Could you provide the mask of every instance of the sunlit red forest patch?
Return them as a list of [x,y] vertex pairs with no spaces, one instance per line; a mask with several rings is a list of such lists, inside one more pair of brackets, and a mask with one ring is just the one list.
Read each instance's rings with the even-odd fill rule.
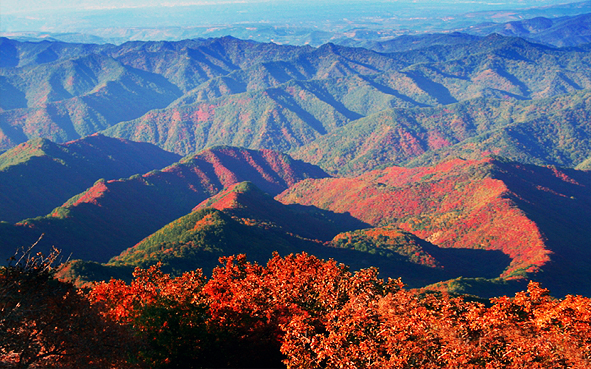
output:
[[585,198],[580,206],[585,207],[588,199],[582,184],[576,185],[573,179],[553,168],[546,172],[544,168],[501,162],[491,159],[473,161],[456,159],[444,162],[434,167],[407,168],[395,167],[369,172],[356,178],[334,178],[302,181],[278,196],[279,201],[288,204],[312,205],[339,213],[348,212],[354,217],[375,226],[395,225],[443,248],[462,248],[500,250],[513,260],[501,276],[505,278],[520,278],[529,273],[536,273],[547,266],[557,248],[552,249],[547,235],[552,229],[541,229],[538,218],[531,218],[531,209],[549,193],[553,194],[553,199],[568,198],[563,191],[574,191]]

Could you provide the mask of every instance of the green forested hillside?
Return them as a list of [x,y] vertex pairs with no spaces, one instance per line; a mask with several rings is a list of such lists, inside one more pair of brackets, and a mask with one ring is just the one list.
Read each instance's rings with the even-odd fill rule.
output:
[[586,158],[591,149],[590,100],[591,95],[588,89],[570,94],[539,100],[525,101],[479,98],[442,107],[387,110],[353,122],[326,135],[292,152],[293,157],[319,165],[329,172],[346,175],[357,174],[385,165],[431,165],[447,158],[459,157],[478,159],[486,155],[495,154],[526,163],[575,167]]
[[[515,38],[493,35],[483,38],[466,38],[453,47],[436,43],[405,52],[380,53],[366,49],[327,44],[317,48],[264,44],[230,38],[168,42],[131,42],[121,45],[83,48],[78,45],[51,46],[3,41],[2,47],[13,54],[11,66],[0,69],[2,89],[9,93],[0,113],[0,144],[7,149],[31,137],[41,136],[60,142],[109,128],[104,134],[129,139],[146,141],[183,155],[218,144],[224,144],[280,150],[289,150],[307,144],[341,126],[379,112],[394,108],[436,107],[476,98],[519,100],[541,99],[591,88],[590,53],[584,48],[551,48]],[[42,62],[30,56],[54,49],[62,50],[51,59]]]
[[[555,96],[591,87],[591,75],[585,66],[589,63],[589,53],[578,49],[553,49],[529,43],[519,39],[491,36],[486,38],[453,48],[438,46],[403,53],[383,54],[328,44],[290,61],[271,62],[235,72],[208,82],[189,92],[166,109],[151,112],[139,119],[121,123],[105,131],[107,135],[151,142],[169,150],[183,154],[216,144],[228,144],[259,148],[290,150],[309,143],[343,126],[374,114],[394,108],[440,107],[480,97],[484,104],[496,105]],[[509,112],[505,112],[507,119],[524,119]],[[428,123],[435,126],[439,123],[436,117],[428,117]]]

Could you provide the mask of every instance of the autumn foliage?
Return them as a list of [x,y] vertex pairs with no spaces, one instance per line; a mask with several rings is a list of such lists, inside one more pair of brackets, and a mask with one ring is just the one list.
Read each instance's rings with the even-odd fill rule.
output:
[[134,344],[128,347],[127,364],[110,364],[115,366],[162,367],[279,367],[283,365],[292,368],[501,368],[582,368],[591,366],[591,299],[579,295],[556,299],[536,283],[530,283],[527,290],[510,297],[499,297],[486,302],[477,302],[438,293],[428,293],[405,289],[400,280],[382,280],[374,267],[353,273],[347,267],[332,260],[325,261],[304,253],[282,257],[276,254],[265,266],[248,262],[245,255],[224,257],[208,281],[199,270],[174,277],[161,271],[158,265],[145,269],[136,269],[131,283],[118,280],[100,283],[80,296],[99,314],[94,318],[112,322],[122,332],[134,332],[127,339]]

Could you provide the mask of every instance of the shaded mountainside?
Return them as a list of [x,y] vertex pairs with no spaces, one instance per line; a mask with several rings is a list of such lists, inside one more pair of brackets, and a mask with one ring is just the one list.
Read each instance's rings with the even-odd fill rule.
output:
[[447,158],[459,157],[478,159],[490,154],[500,155],[516,161],[541,165],[553,165],[574,167],[586,159],[591,151],[591,90],[585,90],[551,98],[533,101],[522,101],[480,98],[442,107],[411,109],[397,109],[387,110],[350,123],[292,152],[293,157],[321,166],[329,172],[344,175],[354,175],[386,165],[431,165]]
[[327,176],[323,171],[316,167],[290,158],[286,155],[267,150],[257,151],[228,147],[216,147],[186,158],[162,170],[155,170],[143,175],[136,175],[126,179],[110,180],[100,180],[84,192],[75,196],[46,216],[25,220],[15,225],[0,222],[0,231],[2,242],[2,253],[8,257],[17,247],[33,243],[41,233],[45,234],[40,246],[58,245],[67,254],[72,253],[72,257],[100,261],[105,261],[131,246],[169,222],[190,212],[193,207],[228,186],[248,179],[264,191],[274,195],[305,178],[321,178]]
[[526,165],[490,159],[471,161],[455,159],[434,167],[406,168],[395,167],[373,171],[355,178],[333,178],[303,181],[279,195],[277,199],[284,203],[314,206],[334,212],[348,212],[354,217],[374,226],[393,225],[412,233],[441,247],[499,250],[511,258],[511,263],[499,276],[510,279],[526,277],[542,280],[558,294],[575,293],[588,293],[590,249],[589,242],[591,238],[588,217],[591,212],[591,173],[583,171]]
[[[2,47],[14,46],[17,50],[13,67],[0,68],[0,85],[5,96],[0,117],[0,149],[7,149],[31,137],[41,136],[57,141],[73,139],[107,128],[106,134],[122,138],[147,141],[183,156],[218,143],[281,150],[294,149],[352,121],[387,109],[446,105],[478,97],[516,99],[537,99],[575,91],[591,87],[591,75],[588,68],[591,53],[585,48],[554,49],[515,38],[493,35],[484,38],[468,39],[453,46],[426,42],[423,48],[404,52],[380,53],[366,49],[327,44],[317,48],[264,44],[230,38],[168,42],[134,42],[79,50],[81,46],[56,43],[56,48],[73,49],[69,52],[56,53],[55,59],[42,63],[22,54],[41,53],[42,46],[32,43],[2,42]],[[54,46],[43,44],[47,51]]]
[[250,182],[241,182],[204,201],[192,210],[195,211],[207,208],[213,208],[219,210],[236,219],[240,219],[247,224],[264,224],[271,221],[274,228],[278,228],[287,233],[297,235],[309,239],[324,241],[329,241],[340,232],[368,227],[368,225],[346,214],[337,214],[313,207],[305,207],[297,205],[287,206],[275,200],[269,195],[263,192]]
[[45,139],[35,139],[19,145],[0,155],[0,220],[11,222],[46,214],[66,201],[71,197],[85,190],[100,178],[116,179],[165,167],[179,160],[180,156],[163,150],[150,144],[135,142],[98,135],[62,144],[57,144]]
[[[332,258],[340,262],[347,263],[355,270],[372,266],[379,267],[382,277],[402,277],[407,284],[414,287],[421,287],[433,282],[461,276],[495,278],[509,262],[509,258],[498,251],[442,249],[407,232],[392,227],[372,228],[346,214],[337,214],[315,208],[281,204],[249,182],[243,182],[226,189],[200,205],[189,214],[170,223],[113,259],[107,265],[78,261],[72,262],[60,272],[60,277],[75,280],[80,284],[92,280],[106,280],[126,271],[128,279],[133,266],[147,267],[161,260],[164,269],[178,273],[200,267],[208,275],[218,264],[218,257],[246,252],[249,260],[265,263],[275,251],[284,254],[302,252],[311,253],[322,258]],[[481,267],[485,259],[489,263],[487,268]]]

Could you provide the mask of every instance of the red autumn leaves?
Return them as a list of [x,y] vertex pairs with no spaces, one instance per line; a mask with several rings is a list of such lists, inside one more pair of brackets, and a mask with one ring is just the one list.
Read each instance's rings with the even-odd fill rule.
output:
[[[491,300],[489,305],[437,294],[422,295],[403,289],[400,280],[380,280],[375,269],[367,269],[354,273],[333,261],[323,261],[306,254],[275,256],[264,266],[247,262],[244,255],[222,258],[223,265],[215,270],[209,282],[198,273],[187,273],[174,279],[155,268],[136,271],[135,279],[128,285],[120,281],[99,284],[89,293],[90,301],[102,307],[103,313],[141,333],[138,337],[149,343],[141,357],[148,366],[166,366],[184,363],[194,366],[275,366],[282,362],[292,368],[356,367],[371,368],[510,367],[584,367],[591,363],[591,299],[578,296],[568,296],[561,300],[550,297],[547,290],[534,283],[513,298],[503,297]],[[182,353],[174,348],[181,344],[187,347]],[[181,337],[183,333],[189,335],[189,341]]]
[[155,266],[136,270],[130,284],[117,279],[97,284],[87,290],[75,290],[71,284],[53,279],[49,262],[34,258],[28,264],[0,268],[0,363],[23,368],[34,366],[71,367],[146,367],[150,368],[247,367],[333,368],[524,368],[583,368],[591,366],[591,299],[579,295],[556,299],[536,283],[530,283],[527,290],[515,295],[477,302],[437,293],[421,293],[404,289],[401,280],[382,280],[374,267],[351,273],[346,266],[305,254],[282,256],[276,255],[264,266],[248,262],[244,255],[224,257],[209,280],[199,270],[174,277]]

